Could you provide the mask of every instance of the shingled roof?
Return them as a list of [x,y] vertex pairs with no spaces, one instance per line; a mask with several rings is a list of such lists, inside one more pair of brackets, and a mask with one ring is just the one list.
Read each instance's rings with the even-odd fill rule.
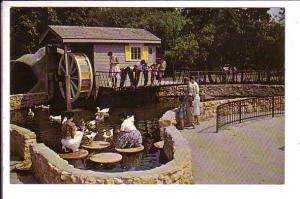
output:
[[155,35],[144,29],[126,28],[104,27],[96,27],[74,26],[62,26],[50,25],[47,31],[41,36],[40,41],[41,43],[46,38],[49,33],[53,34],[64,43],[76,43],[81,42],[79,43],[87,42],[91,43],[98,42],[105,42],[105,43],[109,42],[124,43],[132,42],[139,43],[137,42],[150,43],[154,43],[161,44],[161,39],[155,36]]

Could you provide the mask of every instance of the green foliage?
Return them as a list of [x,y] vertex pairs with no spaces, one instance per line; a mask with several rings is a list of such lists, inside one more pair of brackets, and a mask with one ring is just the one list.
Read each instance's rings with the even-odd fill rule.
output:
[[248,9],[242,8],[183,8],[179,9],[171,8],[16,8],[11,8],[11,59],[15,59],[24,54],[36,51],[39,47],[38,41],[40,36],[49,24],[58,25],[74,25],[91,26],[124,27],[143,28],[153,33],[162,39],[162,43],[158,50],[158,57],[165,55],[170,66],[177,68],[187,68],[198,70],[203,69],[210,70],[217,69],[221,66],[228,63],[236,66],[240,69],[251,69],[282,68],[284,64],[284,9],[280,9],[277,17],[273,18],[268,14],[268,8],[252,8]]

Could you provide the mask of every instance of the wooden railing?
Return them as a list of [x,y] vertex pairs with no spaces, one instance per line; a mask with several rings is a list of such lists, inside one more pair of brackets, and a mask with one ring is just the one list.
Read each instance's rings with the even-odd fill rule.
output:
[[[160,86],[179,85],[183,84],[183,76],[169,77],[164,76],[157,73],[155,74],[150,71],[144,72],[140,72],[132,71],[124,73],[120,72],[95,71],[95,78],[96,86],[99,87],[120,88],[118,89],[134,87],[132,88],[134,88],[146,86]],[[116,83],[113,82],[116,81]]]
[[[175,71],[173,76],[162,75],[158,72],[154,74],[152,71],[142,72],[138,72],[134,70],[122,72],[95,71],[95,76],[96,86],[99,87],[121,88],[149,86],[160,86],[183,85],[183,77],[193,77],[200,85],[213,84],[266,84],[273,85],[277,84],[280,85],[284,84],[284,72],[280,71],[236,71],[232,72],[216,71]],[[116,85],[113,84],[113,78],[116,77]]]

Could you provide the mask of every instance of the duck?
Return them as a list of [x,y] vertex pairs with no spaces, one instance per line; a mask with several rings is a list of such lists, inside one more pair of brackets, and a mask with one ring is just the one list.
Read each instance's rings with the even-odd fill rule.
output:
[[104,135],[103,133],[103,139],[104,137],[105,141],[109,138],[112,138],[113,136],[113,129],[108,130],[110,131],[104,130],[103,131]]
[[41,108],[44,112],[44,110],[48,110],[49,112],[50,106],[51,105],[45,105],[41,104],[43,105],[35,106],[35,108]]
[[109,117],[109,111],[110,109],[109,108],[105,108],[101,110],[99,107],[96,107],[97,111],[95,114],[96,115],[103,115],[105,117]]
[[31,118],[33,118],[35,114],[34,113],[31,109],[30,107],[29,109],[28,116]]
[[49,118],[50,122],[54,123],[63,124],[65,121],[66,123],[67,118],[65,116],[62,122],[61,117],[61,115],[55,116],[50,115]]
[[[88,131],[83,132],[85,133],[84,136],[88,138],[88,139],[93,141],[96,136],[98,133],[99,132]],[[91,134],[88,134],[89,133]]]

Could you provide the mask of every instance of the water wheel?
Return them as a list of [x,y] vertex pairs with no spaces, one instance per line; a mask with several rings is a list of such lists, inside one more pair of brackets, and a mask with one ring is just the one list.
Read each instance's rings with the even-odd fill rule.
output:
[[[71,102],[75,102],[78,98],[88,98],[90,95],[92,90],[93,84],[93,73],[92,68],[90,62],[88,58],[85,54],[81,53],[68,53],[68,69],[70,76]],[[63,54],[59,62],[58,72],[58,76],[62,77],[59,81],[59,86],[62,97],[65,99],[66,94],[66,90],[65,75],[66,74],[65,59],[64,55]]]

